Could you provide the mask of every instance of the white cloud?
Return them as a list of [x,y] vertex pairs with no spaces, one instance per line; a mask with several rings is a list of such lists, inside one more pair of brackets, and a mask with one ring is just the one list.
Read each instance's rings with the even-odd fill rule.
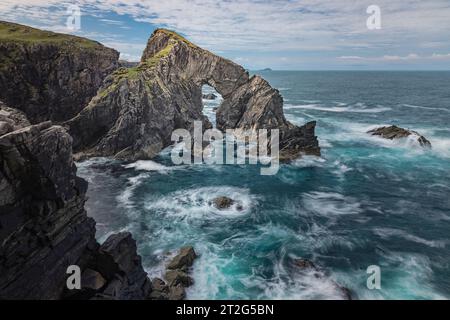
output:
[[434,59],[439,59],[437,60],[444,59],[449,59],[450,61],[450,53],[446,54],[439,54],[433,53],[435,54],[432,54],[431,58]]
[[[69,3],[77,3],[86,11],[104,10],[133,16],[137,21],[146,21],[174,29],[185,34],[200,45],[217,50],[244,49],[273,50],[333,50],[339,48],[356,48],[387,47],[414,42],[433,42],[433,39],[447,36],[450,29],[450,5],[448,0],[423,1],[419,0],[376,0],[381,9],[382,17],[382,29],[375,32],[367,30],[366,25],[368,2],[348,0],[341,1],[327,0],[318,1],[314,0],[292,1],[231,0],[227,1],[209,0],[149,0],[145,1],[131,0],[76,0],[63,2],[54,0],[1,0],[0,9],[6,18],[28,17],[52,24],[62,17],[53,17],[63,13],[62,8]],[[60,8],[59,12],[45,14],[45,8]]]
[[[83,14],[92,16],[119,29],[130,27],[126,24],[121,25],[108,17],[108,13],[131,16],[134,20],[172,29],[185,35],[192,41],[218,54],[227,53],[228,57],[246,57],[240,63],[250,65],[263,64],[265,60],[279,66],[297,65],[304,66],[311,62],[321,65],[329,65],[355,61],[359,64],[365,62],[414,63],[418,61],[432,61],[436,64],[446,60],[448,56],[438,53],[432,56],[433,51],[450,52],[448,37],[450,30],[450,2],[446,0],[377,0],[376,4],[381,8],[382,30],[367,30],[366,21],[369,16],[365,11],[372,2],[357,0],[226,0],[104,0],[0,0],[1,19],[20,22],[61,32],[70,32],[65,29],[66,9],[69,4],[79,4]],[[135,43],[128,44],[126,39],[115,39],[113,35],[102,35],[95,39],[135,58],[139,53]],[[281,52],[286,61],[274,56],[274,52]],[[79,35],[88,36],[87,32],[82,29]],[[139,39],[144,47],[147,39]],[[413,52],[417,55],[405,55],[405,52]]]
[[423,55],[423,56],[416,54],[412,53],[405,56],[391,55],[386,55],[377,57],[377,56],[373,57],[351,56],[341,56],[337,58],[342,60],[359,61],[367,61],[365,62],[373,61],[392,62],[405,61],[418,60],[416,61],[433,60],[446,59],[450,59],[450,54],[438,54],[434,53],[431,55]]

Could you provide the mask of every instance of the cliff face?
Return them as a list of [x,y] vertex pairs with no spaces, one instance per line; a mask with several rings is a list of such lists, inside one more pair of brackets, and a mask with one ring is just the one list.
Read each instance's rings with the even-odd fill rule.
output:
[[[135,243],[129,234],[112,235],[101,247],[95,240],[95,221],[87,217],[84,207],[87,182],[77,177],[72,155],[72,139],[64,128],[45,122],[31,126],[22,112],[0,104],[0,196],[0,299],[33,299],[86,298],[98,297],[102,298],[143,299],[150,293],[150,282],[141,266]],[[65,290],[67,277],[66,270],[69,265],[78,265],[83,271],[82,282],[86,283],[81,291],[71,292]],[[102,278],[101,285],[93,288],[87,280],[94,271]]]
[[48,120],[59,122],[70,119],[85,107],[96,93],[106,76],[117,69],[119,54],[115,50],[107,48],[96,42],[78,37],[39,30],[21,25],[0,21],[0,98],[9,105],[24,111],[32,123],[37,123]]
[[205,83],[213,87],[223,96],[224,101],[217,112],[218,129],[237,128],[254,130],[263,128],[280,130],[282,152],[292,158],[304,153],[320,154],[318,142],[314,134],[315,122],[303,127],[297,127],[288,122],[283,115],[283,101],[281,95],[259,76],[252,77],[240,66],[228,60],[215,55],[198,47],[174,32],[158,29],[150,38],[139,65],[130,69],[120,69],[106,79],[103,86],[85,109],[67,123],[74,138],[74,148],[84,156],[113,156],[120,159],[131,160],[152,158],[171,143],[170,138],[173,130],[181,128],[192,130],[194,121],[202,121],[204,130],[212,126],[202,112],[201,89]]

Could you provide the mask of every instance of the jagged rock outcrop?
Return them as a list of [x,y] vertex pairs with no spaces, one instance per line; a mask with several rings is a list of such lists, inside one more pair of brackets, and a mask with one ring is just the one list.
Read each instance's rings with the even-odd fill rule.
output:
[[211,128],[211,124],[202,112],[202,86],[207,84],[215,88],[224,100],[217,112],[217,127],[222,130],[239,128],[247,130],[268,129],[280,129],[280,147],[282,158],[287,159],[298,157],[302,153],[320,155],[320,149],[314,133],[315,121],[302,127],[294,126],[285,119],[282,108],[283,102],[281,95],[259,76],[250,77],[244,68],[228,60],[215,55],[198,47],[174,32],[160,29],[153,33],[144,52],[139,66],[129,69],[122,68],[106,79],[103,86],[85,109],[67,123],[74,138],[74,148],[82,156],[113,156],[119,159],[131,160],[152,158],[172,143],[170,138],[173,131],[180,128],[192,130],[194,121],[203,121],[203,129]]
[[12,108],[7,107],[1,100],[0,103],[0,136],[7,133],[11,132],[30,125],[30,124],[25,114],[19,110]]
[[[151,291],[150,281],[142,268],[139,257],[136,252],[136,245],[130,234],[113,235],[101,246],[95,241],[95,221],[87,216],[84,206],[86,199],[87,182],[77,176],[72,154],[72,139],[63,127],[52,125],[49,121],[34,125],[30,125],[22,112],[0,104],[0,123],[5,124],[0,140],[0,299],[49,299],[72,298],[142,299],[147,298]],[[70,265],[78,265],[83,272],[83,290],[66,291],[67,267]]]
[[148,299],[151,292],[151,282],[143,268],[141,262],[141,258],[137,253],[136,243],[130,233],[125,232],[111,235],[92,255],[86,266],[82,275],[82,289],[79,291],[70,291],[66,290],[64,298],[73,299],[120,300],[141,300]]
[[152,291],[150,294],[150,299],[159,300],[183,300],[186,296],[185,288],[190,286],[194,283],[189,274],[190,268],[193,265],[194,261],[197,257],[193,247],[189,246],[181,248],[178,254],[174,257],[172,259],[167,266],[165,277],[166,282],[158,278],[153,279],[152,284]]
[[0,21],[0,99],[9,105],[25,112],[29,120],[34,124],[49,120],[60,122],[70,119],[83,109],[96,94],[105,77],[114,71],[118,66],[119,53],[94,41],[74,36],[44,31],[13,23]]
[[412,137],[423,147],[428,148],[432,148],[431,142],[417,132],[416,131],[408,130],[394,125],[390,126],[381,127],[368,131],[369,134],[391,140]]

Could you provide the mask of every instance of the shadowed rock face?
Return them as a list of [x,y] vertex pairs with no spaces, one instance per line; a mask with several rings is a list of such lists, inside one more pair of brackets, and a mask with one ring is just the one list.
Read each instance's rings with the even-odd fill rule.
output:
[[83,109],[96,94],[105,77],[117,68],[119,53],[96,42],[78,37],[44,31],[12,23],[0,21],[0,98],[10,106],[24,111],[31,122],[36,123],[49,120],[60,122],[70,119]]
[[[95,221],[87,216],[84,206],[87,183],[77,176],[72,154],[72,139],[63,127],[53,126],[50,121],[31,126],[23,113],[0,103],[0,124],[7,124],[0,136],[0,299],[49,299],[72,298],[131,299],[144,299],[150,294],[151,284],[140,263],[140,258],[136,252],[136,245],[130,234],[113,235],[101,246],[95,241]],[[81,291],[69,292],[66,288],[67,269],[68,265],[78,265],[83,272],[83,284],[87,283]],[[97,279],[92,281],[93,274]]]
[[139,66],[129,69],[120,69],[106,79],[103,86],[85,109],[67,123],[74,138],[74,148],[82,156],[113,156],[120,159],[131,160],[152,158],[172,143],[170,138],[173,131],[180,128],[192,130],[194,121],[202,121],[204,129],[210,128],[211,124],[202,112],[202,86],[207,84],[215,88],[225,100],[217,111],[217,127],[222,130],[239,128],[247,130],[268,129],[280,129],[282,158],[289,159],[297,157],[302,153],[320,155],[320,149],[314,133],[315,126],[314,122],[302,127],[294,126],[285,119],[282,108],[283,102],[281,95],[259,76],[250,77],[244,68],[228,60],[215,55],[194,45],[174,32],[158,29],[151,37],[144,52]]

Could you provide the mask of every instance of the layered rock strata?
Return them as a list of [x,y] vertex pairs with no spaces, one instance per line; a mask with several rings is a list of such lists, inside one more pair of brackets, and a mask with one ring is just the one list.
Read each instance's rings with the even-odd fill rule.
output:
[[393,140],[405,138],[411,138],[417,141],[421,147],[428,148],[432,148],[431,142],[423,136],[417,132],[412,130],[408,130],[394,125],[390,126],[381,127],[368,131],[368,133],[375,136],[379,136],[385,139]]
[[[72,139],[63,127],[52,125],[50,121],[31,126],[22,112],[0,104],[0,182],[0,299],[61,299],[65,298],[144,299],[148,297],[151,291],[151,283],[142,267],[140,258],[137,254],[135,242],[128,233],[113,235],[100,246],[95,239],[95,221],[87,216],[84,206],[86,199],[87,182],[77,177],[72,155]],[[79,290],[68,290],[66,286],[67,268],[73,264],[81,268],[83,287]]]

